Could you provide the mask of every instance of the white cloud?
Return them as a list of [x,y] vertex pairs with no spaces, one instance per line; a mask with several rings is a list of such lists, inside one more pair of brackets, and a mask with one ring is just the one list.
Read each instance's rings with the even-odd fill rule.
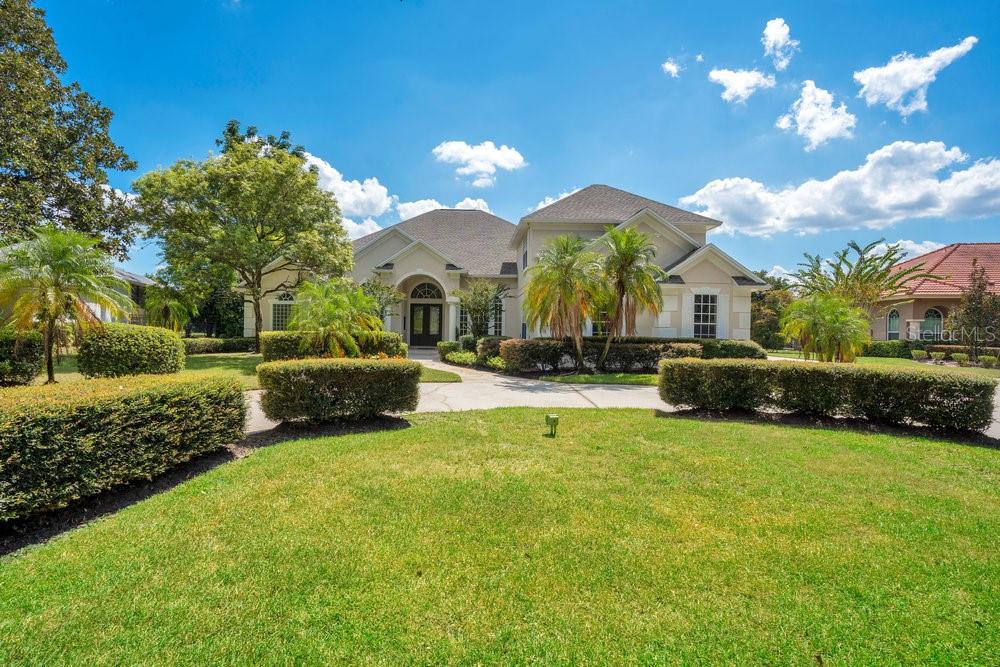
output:
[[700,63],[704,62],[704,59],[703,54],[699,53],[698,55],[697,53],[696,58],[695,57],[696,62]]
[[904,117],[916,111],[926,111],[927,107],[926,95],[929,86],[936,78],[937,73],[956,60],[969,52],[978,40],[975,36],[969,36],[956,45],[935,50],[920,58],[905,52],[894,55],[886,66],[872,67],[854,73],[854,80],[862,86],[858,97],[863,97],[869,106],[880,103],[898,112]]
[[386,212],[394,203],[386,187],[379,183],[378,178],[367,178],[363,181],[345,180],[342,173],[321,158],[306,152],[306,167],[317,167],[319,187],[334,194],[344,215],[349,216],[379,216]]
[[786,279],[791,279],[792,273],[787,269],[780,265],[774,265],[771,269],[766,272],[766,275],[769,276]]
[[785,70],[799,45],[799,41],[790,38],[790,26],[780,17],[768,21],[765,26],[761,41],[764,47],[764,56],[771,56],[776,70],[781,71]]
[[495,182],[495,174],[498,168],[508,171],[522,168],[527,164],[523,157],[515,148],[504,145],[498,147],[491,141],[486,141],[474,146],[462,141],[444,141],[431,151],[439,162],[463,165],[456,169],[456,174],[473,177],[472,185],[476,187],[491,187]]
[[807,140],[806,151],[811,151],[829,140],[841,137],[850,138],[857,118],[847,111],[846,105],[842,102],[838,108],[833,105],[833,95],[824,89],[816,87],[813,81],[805,80],[800,96],[792,105],[791,112],[778,118],[776,126],[785,130],[795,129],[795,133]]
[[492,213],[487,202],[481,198],[475,198],[467,197],[454,205],[454,209],[464,209],[481,210],[488,213]]
[[947,148],[943,142],[917,143],[899,140],[869,154],[858,168],[839,172],[826,180],[813,179],[777,190],[745,177],[737,177],[713,180],[696,192],[679,200],[682,205],[698,208],[704,214],[725,222],[720,231],[760,236],[782,233],[810,234],[835,229],[883,229],[905,220],[925,218],[971,218],[995,216],[1000,209],[1000,160],[993,158],[979,161],[963,170],[939,173],[968,159],[958,147]]
[[561,192],[555,196],[547,195],[543,200],[539,201],[535,207],[529,210],[535,211],[554,203],[579,191],[581,188],[577,187],[566,191]]
[[369,217],[365,219],[362,223],[357,223],[352,220],[347,218],[343,218],[343,225],[350,239],[355,239],[381,230],[382,228],[375,220]]
[[680,65],[675,62],[672,58],[669,58],[661,64],[661,68],[665,74],[667,74],[673,78],[678,78],[679,74],[682,69]]
[[406,220],[416,216],[436,209],[445,208],[440,202],[434,199],[423,199],[410,202],[398,202],[396,207],[401,220]]
[[[906,257],[913,257],[925,254],[944,247],[946,245],[934,241],[926,240],[922,242],[915,242],[911,240],[900,239],[893,244],[899,245]],[[883,243],[876,246],[876,250],[880,252],[884,251],[888,244]]]
[[[398,202],[396,206],[398,212],[400,216],[400,220],[406,220],[430,211],[447,207],[436,199],[429,199],[423,199],[410,202]],[[452,208],[456,209],[479,210],[492,213],[485,199],[467,197],[455,204]]]
[[773,88],[776,82],[773,75],[764,75],[756,70],[742,70],[712,69],[709,74],[709,81],[721,84],[724,88],[721,98],[730,102],[745,103],[757,88]]

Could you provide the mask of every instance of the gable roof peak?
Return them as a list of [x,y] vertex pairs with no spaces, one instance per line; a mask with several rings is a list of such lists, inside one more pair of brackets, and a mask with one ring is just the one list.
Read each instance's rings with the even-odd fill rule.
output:
[[720,226],[720,221],[604,184],[591,184],[549,205],[532,212],[521,218],[521,223],[567,221],[594,222],[623,222],[631,218],[644,209],[648,209],[654,212],[665,221],[675,224],[695,224],[710,228]]

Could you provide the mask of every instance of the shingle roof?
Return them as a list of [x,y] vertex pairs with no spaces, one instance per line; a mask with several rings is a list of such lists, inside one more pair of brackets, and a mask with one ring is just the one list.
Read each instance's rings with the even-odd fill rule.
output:
[[955,243],[933,251],[907,260],[896,265],[896,271],[923,263],[922,271],[940,276],[941,280],[922,279],[909,287],[908,294],[915,296],[960,296],[964,288],[968,287],[974,258],[978,265],[984,267],[991,291],[1000,293],[1000,243]]
[[716,220],[688,211],[602,184],[595,184],[586,187],[573,194],[522,217],[521,222],[567,221],[613,221],[622,222],[631,218],[642,209],[649,208],[669,223],[690,223],[715,227],[723,223]]
[[397,229],[413,239],[426,243],[454,262],[472,275],[501,275],[504,263],[516,261],[516,255],[508,246],[515,229],[513,224],[494,215],[478,210],[456,209],[438,209],[414,217],[393,226],[354,240],[353,245],[355,255],[392,230]]
[[114,270],[115,275],[119,278],[131,284],[145,286],[153,285],[154,281],[145,277],[116,267]]

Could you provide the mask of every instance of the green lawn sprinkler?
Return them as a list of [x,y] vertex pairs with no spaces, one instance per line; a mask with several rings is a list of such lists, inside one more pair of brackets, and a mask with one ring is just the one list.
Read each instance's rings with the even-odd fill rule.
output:
[[556,431],[559,421],[559,416],[556,414],[546,414],[545,421],[546,425],[550,427],[549,437],[556,437]]

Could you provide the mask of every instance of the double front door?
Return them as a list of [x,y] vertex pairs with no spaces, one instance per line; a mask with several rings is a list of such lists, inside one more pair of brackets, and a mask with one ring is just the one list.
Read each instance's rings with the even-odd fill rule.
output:
[[441,341],[442,321],[442,306],[438,304],[410,304],[410,346],[435,346],[437,342]]

